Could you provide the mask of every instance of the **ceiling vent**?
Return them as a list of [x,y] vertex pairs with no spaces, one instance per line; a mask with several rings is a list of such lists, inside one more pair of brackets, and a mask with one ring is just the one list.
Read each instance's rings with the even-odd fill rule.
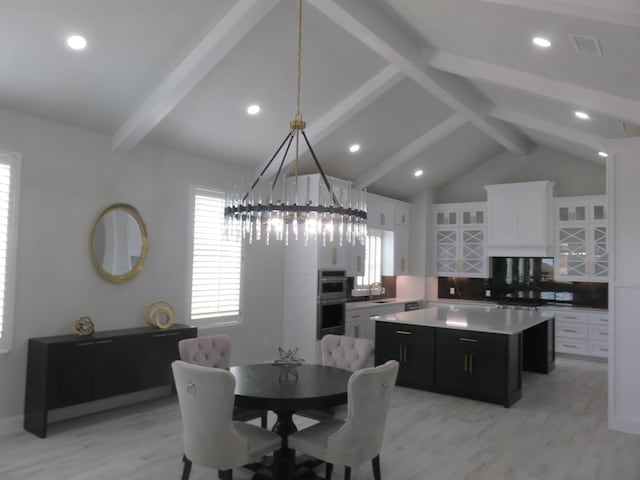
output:
[[593,36],[580,35],[574,34],[569,34],[573,42],[574,46],[578,53],[587,55],[596,56],[602,56],[602,52],[601,48],[600,43],[597,37]]

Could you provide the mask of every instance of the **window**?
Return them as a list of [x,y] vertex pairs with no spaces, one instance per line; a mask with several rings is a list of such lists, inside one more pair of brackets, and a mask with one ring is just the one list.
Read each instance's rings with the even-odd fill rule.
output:
[[217,324],[238,320],[240,313],[240,299],[242,252],[241,239],[227,238],[224,232],[224,195],[218,192],[196,188],[193,192],[193,226],[191,290],[191,308],[190,317],[192,321],[212,320]]
[[373,232],[370,230],[367,236],[365,248],[365,262],[364,275],[362,276],[356,277],[356,289],[367,289],[372,283],[381,282],[382,256],[382,232]]
[[0,152],[0,354],[9,351],[11,347],[13,316],[13,305],[15,274],[17,224],[16,218],[18,208],[17,204],[20,166],[20,155]]

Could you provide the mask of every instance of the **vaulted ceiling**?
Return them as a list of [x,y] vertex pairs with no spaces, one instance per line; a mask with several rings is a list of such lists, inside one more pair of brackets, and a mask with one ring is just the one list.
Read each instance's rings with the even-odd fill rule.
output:
[[[640,142],[640,4],[633,0],[336,0],[304,0],[302,109],[310,139],[327,173],[369,186],[372,191],[406,199],[426,186],[438,187],[507,149],[524,155],[540,144],[604,166],[598,151],[613,153]],[[284,138],[295,111],[297,0],[5,0],[0,3],[0,107],[105,132],[112,136],[115,151],[126,151],[142,141],[260,170]],[[64,43],[71,33],[83,34],[89,43],[85,51],[73,52]],[[580,53],[571,35],[584,36],[596,49]],[[553,43],[549,49],[536,48],[530,40],[542,35]],[[301,170],[312,171],[309,152],[302,153]],[[260,104],[260,114],[250,117],[245,111],[249,104]],[[589,121],[575,118],[575,109],[589,113]],[[356,154],[348,151],[354,142],[362,146]],[[418,168],[425,172],[420,178],[412,175]]]

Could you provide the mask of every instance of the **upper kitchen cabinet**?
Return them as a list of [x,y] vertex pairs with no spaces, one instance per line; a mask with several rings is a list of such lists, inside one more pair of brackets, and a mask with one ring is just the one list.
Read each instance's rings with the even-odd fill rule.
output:
[[386,230],[393,230],[395,227],[395,211],[397,202],[393,200],[375,194],[367,193],[367,223],[368,227]]
[[484,186],[488,194],[487,252],[488,256],[533,256],[545,257],[553,255],[553,226],[551,211],[552,207],[554,182],[548,181],[539,181],[522,183],[491,185]]
[[395,220],[396,226],[400,226],[407,227],[409,226],[409,218],[410,204],[402,202],[398,202],[395,206]]
[[607,203],[604,195],[596,196],[560,197],[555,199],[555,214],[556,248],[555,276],[556,280],[575,281],[607,282],[608,278],[608,269]]
[[486,241],[486,231],[487,211],[485,202],[438,204],[433,206],[435,258],[435,273],[439,276],[457,276],[487,278],[489,274],[487,264]]

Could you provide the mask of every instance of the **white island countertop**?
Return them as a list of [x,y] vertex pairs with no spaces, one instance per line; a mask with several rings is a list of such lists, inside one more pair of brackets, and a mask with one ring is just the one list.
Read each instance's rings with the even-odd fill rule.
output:
[[554,313],[547,311],[534,311],[503,309],[466,305],[447,306],[441,305],[434,305],[423,309],[380,316],[379,321],[412,325],[456,329],[468,331],[504,334],[512,335],[517,334],[546,321],[554,317]]

